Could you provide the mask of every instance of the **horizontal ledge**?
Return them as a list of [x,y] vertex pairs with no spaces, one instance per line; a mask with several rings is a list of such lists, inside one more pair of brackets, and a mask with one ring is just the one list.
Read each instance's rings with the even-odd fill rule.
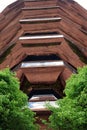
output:
[[64,62],[62,61],[52,61],[54,62],[50,61],[52,62],[44,61],[42,62],[24,62],[21,64],[21,68],[30,68],[43,67],[53,67],[60,66],[64,66]]
[[33,95],[29,100],[29,102],[35,102],[39,101],[37,102],[44,101],[49,101],[47,100],[52,101],[54,101],[58,99],[53,95],[55,94],[39,94],[37,95]]
[[43,7],[25,7],[21,9],[24,10],[36,10],[49,9],[53,9],[60,8],[60,6],[45,6]]
[[28,40],[41,39],[48,39],[51,38],[49,39],[59,38],[63,38],[65,36],[61,35],[45,35],[47,36],[43,35],[45,36],[25,36],[19,37],[19,40]]
[[57,17],[53,18],[43,18],[31,19],[22,19],[18,21],[21,23],[27,23],[32,22],[45,21],[57,21],[61,20],[61,17]]
[[42,109],[46,108],[46,103],[48,103],[53,106],[57,108],[60,108],[58,107],[60,106],[56,105],[56,101],[51,101],[45,102],[47,101],[43,101],[41,102],[29,102],[28,107],[33,110],[34,109]]

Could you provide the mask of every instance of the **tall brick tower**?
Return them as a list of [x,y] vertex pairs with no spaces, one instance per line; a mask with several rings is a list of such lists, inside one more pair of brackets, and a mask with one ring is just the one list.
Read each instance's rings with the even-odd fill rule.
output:
[[51,101],[53,104],[57,98],[61,98],[64,96],[63,91],[65,87],[65,83],[67,78],[73,73],[77,73],[77,67],[81,67],[87,63],[87,11],[75,2],[72,0],[18,0],[12,4],[7,7],[0,15],[0,69],[8,67],[13,71],[17,73],[17,77],[18,77],[21,83],[19,88],[26,93],[29,97],[29,102],[33,104],[39,102],[39,108],[34,107],[34,108],[31,107],[32,110],[37,112],[37,114],[42,114],[43,116],[43,112],[50,114],[44,107],[40,107],[40,102],[47,101]]

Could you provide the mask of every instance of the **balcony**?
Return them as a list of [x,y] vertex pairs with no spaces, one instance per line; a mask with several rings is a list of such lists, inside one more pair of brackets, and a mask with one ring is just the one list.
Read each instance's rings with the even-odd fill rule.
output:
[[22,70],[24,74],[30,83],[38,84],[39,83],[49,83],[47,84],[55,83],[57,80],[60,74],[64,69],[65,66],[63,61],[59,60],[55,61],[51,61],[49,60],[47,61],[36,61],[26,62],[22,62],[21,67]]

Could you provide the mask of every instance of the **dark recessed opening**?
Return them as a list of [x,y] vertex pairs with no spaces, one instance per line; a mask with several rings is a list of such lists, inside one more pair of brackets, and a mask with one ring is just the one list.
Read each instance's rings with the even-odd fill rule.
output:
[[23,62],[32,61],[44,61],[48,60],[46,61],[57,60],[61,60],[57,55],[53,54],[49,55],[37,55],[39,56],[33,55],[27,56],[23,61]]
[[33,90],[29,93],[28,97],[29,95],[29,99],[30,98],[35,95],[41,95],[52,94],[58,99],[62,98],[57,94],[59,93],[57,93],[52,89],[42,89],[40,90]]
[[87,28],[84,26],[82,26],[80,30],[82,32],[87,35]]
[[41,36],[46,35],[55,35],[60,33],[56,32],[41,32],[39,33],[26,33],[22,35],[25,36],[37,36],[37,35]]
[[55,97],[58,98],[58,99],[63,97],[64,96],[66,95],[63,93],[64,88],[61,83],[60,79],[58,79],[55,83],[51,84],[42,84],[38,83],[40,84],[34,84],[33,82],[33,84],[29,82],[25,76],[26,75],[22,75],[21,80],[21,87],[20,88],[23,92],[27,94],[30,99],[33,95],[51,94],[54,94]]
[[54,42],[50,43],[46,43],[36,44],[37,43],[29,44],[22,44],[23,47],[45,47],[52,46],[56,46],[61,44],[61,42]]
[[75,67],[71,64],[67,62],[65,62],[65,64],[73,73],[77,73],[77,68]]

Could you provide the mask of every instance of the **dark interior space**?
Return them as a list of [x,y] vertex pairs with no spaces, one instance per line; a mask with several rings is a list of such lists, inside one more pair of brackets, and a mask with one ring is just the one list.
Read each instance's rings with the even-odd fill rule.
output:
[[52,89],[41,89],[37,90],[32,90],[28,96],[29,96],[30,99],[33,95],[39,95],[52,94],[58,99],[62,98],[57,94],[59,93],[57,93]]
[[41,36],[46,35],[55,35],[60,33],[56,32],[41,32],[39,33],[26,33],[22,35],[25,36],[37,36],[37,35]]
[[45,60],[50,61],[52,60],[53,61],[57,60],[61,60],[57,55],[53,54],[49,55],[31,55],[26,57],[23,61],[23,62],[34,61],[47,61]]

